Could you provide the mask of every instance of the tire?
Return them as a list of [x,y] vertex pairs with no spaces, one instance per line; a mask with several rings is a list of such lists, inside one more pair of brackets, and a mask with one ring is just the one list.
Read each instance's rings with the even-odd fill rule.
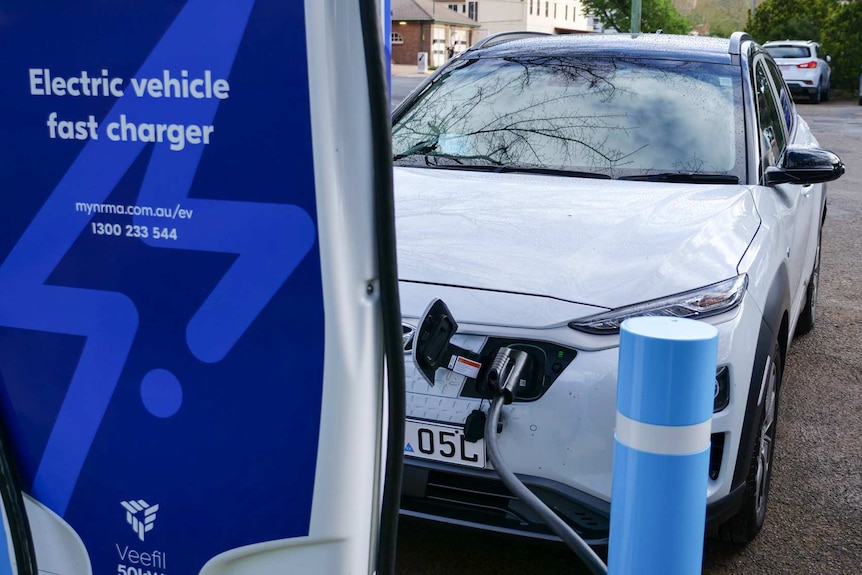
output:
[[806,291],[806,299],[805,304],[800,314],[795,330],[795,335],[803,335],[809,333],[814,327],[817,317],[817,298],[819,285],[820,269],[821,234],[819,234],[815,257],[815,261]]
[[827,85],[826,89],[822,91],[821,100],[823,102],[828,102],[830,98],[831,85]]
[[766,364],[767,378],[762,403],[756,410],[757,424],[757,435],[752,453],[743,502],[738,512],[718,528],[718,537],[725,541],[738,544],[746,544],[752,541],[760,531],[765,521],[775,444],[775,435],[777,420],[779,394],[783,372],[783,360],[778,344],[774,341],[772,353]]
[[862,105],[862,95],[860,95],[858,103],[861,107]]
[[819,104],[821,101],[822,94],[821,90],[821,86],[818,84],[815,91],[809,94],[809,103],[814,104]]

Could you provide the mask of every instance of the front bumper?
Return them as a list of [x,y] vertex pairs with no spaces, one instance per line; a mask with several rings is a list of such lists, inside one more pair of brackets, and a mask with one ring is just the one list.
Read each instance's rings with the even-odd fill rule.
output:
[[[449,466],[423,461],[409,461],[405,464],[401,502],[401,513],[407,516],[484,530],[548,540],[560,540],[531,509],[514,497],[494,472],[483,470],[454,470]],[[610,526],[610,504],[606,501],[579,492],[566,485],[538,477],[519,475],[519,479],[583,538],[590,545],[607,545]],[[706,528],[708,534],[736,513],[743,499],[745,484],[707,505]]]
[[[503,407],[504,432],[497,438],[509,468],[590,542],[600,544],[607,538],[616,406],[616,370],[618,358],[618,337],[575,334],[562,343],[578,350],[578,355],[540,399]],[[473,469],[406,457],[402,509],[403,514],[490,530],[544,538],[555,538],[521,502],[514,500],[487,464],[486,469]],[[711,321],[719,330],[718,365],[729,369],[729,404],[712,417],[712,443],[707,496],[710,518],[727,519],[738,507],[738,486],[733,483],[762,314],[747,294],[737,310]],[[459,397],[462,380],[440,370],[437,383],[432,389],[415,375],[407,361],[408,417],[452,424],[462,423],[469,412],[482,406],[479,400]],[[554,339],[540,330],[529,330],[511,336]],[[598,339],[606,346],[595,345]]]
[[[492,470],[453,470],[450,466],[424,461],[409,461],[405,464],[401,502],[401,514],[492,531],[553,540],[559,539],[529,507],[513,496]],[[606,543],[609,527],[610,503],[582,493],[566,485],[539,477],[518,475],[522,482],[526,485],[584,538],[589,545]]]

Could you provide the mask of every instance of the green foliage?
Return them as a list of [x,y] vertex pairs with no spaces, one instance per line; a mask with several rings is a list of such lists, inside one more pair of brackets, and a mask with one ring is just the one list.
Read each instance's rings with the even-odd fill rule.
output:
[[765,0],[758,5],[754,14],[749,16],[747,31],[761,43],[772,40],[781,40],[786,39],[819,41],[822,22],[826,15],[825,4],[822,0]]
[[855,0],[850,2],[835,5],[824,22],[822,30],[823,46],[826,52],[832,56],[833,85],[840,88],[856,90],[858,85],[862,60],[862,2]]
[[746,29],[761,43],[771,40],[789,39],[818,41],[832,60],[831,64],[833,71],[832,85],[839,88],[854,89],[858,84],[862,54],[862,0],[852,0],[848,2],[840,2],[836,0],[764,0],[757,8],[755,14],[749,17]]
[[[683,16],[669,0],[643,0],[641,30],[649,33],[661,28],[666,33],[688,33],[694,25],[709,23],[711,35],[727,37],[735,30],[745,29],[759,42],[788,39],[819,41],[830,56],[833,73],[832,86],[855,91],[858,84],[862,62],[862,0],[762,0],[751,14],[751,0],[676,0],[691,5],[690,14]],[[585,10],[599,18],[606,27],[628,32],[631,27],[631,0],[583,0]]]
[[[660,29],[665,33],[672,34],[687,34],[692,27],[689,21],[678,12],[670,0],[642,0],[641,17],[641,31],[650,33]],[[583,5],[586,12],[594,15],[600,19],[606,28],[615,28],[623,33],[631,30],[631,0],[584,0]]]
[[677,0],[682,13],[688,16],[691,22],[696,25],[708,24],[710,36],[728,38],[734,31],[745,30],[748,11],[750,10],[751,0],[697,0],[693,2],[689,1],[691,7],[688,14],[679,3],[687,0]]

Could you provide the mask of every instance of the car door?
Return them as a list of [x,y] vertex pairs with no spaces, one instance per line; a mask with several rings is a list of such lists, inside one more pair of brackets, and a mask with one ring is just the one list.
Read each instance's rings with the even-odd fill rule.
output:
[[[775,217],[777,221],[776,237],[785,256],[792,296],[793,316],[795,318],[802,300],[813,261],[809,261],[812,253],[812,222],[816,220],[819,204],[819,185],[815,195],[815,186],[803,186],[791,184],[780,184],[768,191],[772,196]],[[754,70],[759,136],[763,173],[769,167],[778,165],[791,138],[796,136],[797,127],[794,106],[783,81],[772,76],[778,72],[771,69],[766,58],[760,57],[755,60]]]

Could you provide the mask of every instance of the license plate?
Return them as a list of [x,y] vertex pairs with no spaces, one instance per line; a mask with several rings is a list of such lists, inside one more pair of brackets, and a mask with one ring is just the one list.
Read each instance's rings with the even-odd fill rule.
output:
[[481,468],[485,467],[486,457],[484,439],[474,443],[466,441],[462,427],[444,425],[408,419],[405,423],[405,456],[472,467]]

